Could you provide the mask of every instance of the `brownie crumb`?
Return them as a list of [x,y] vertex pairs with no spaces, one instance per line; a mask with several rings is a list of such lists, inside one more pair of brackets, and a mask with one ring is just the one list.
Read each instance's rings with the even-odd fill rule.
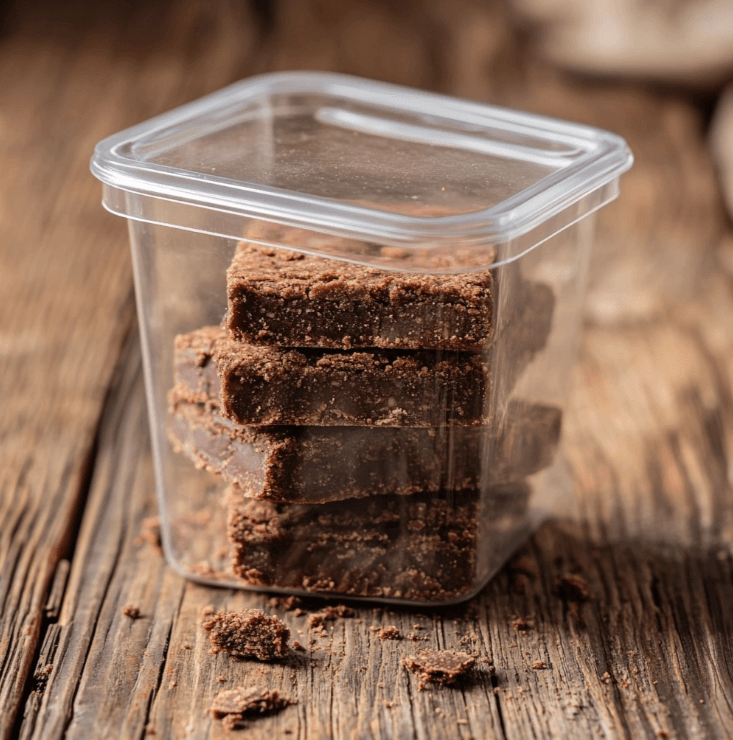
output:
[[[285,611],[291,611],[295,610],[304,614],[304,610],[297,608],[302,605],[302,600],[295,596],[290,596],[288,597],[273,597],[268,600],[268,605],[272,608],[279,608]],[[299,617],[299,614],[295,615]]]
[[299,617],[303,616],[307,613],[304,609],[300,608],[296,608],[294,611],[294,615],[295,617]]
[[140,608],[131,604],[126,604],[128,605],[123,606],[122,611],[123,614],[131,619],[135,620],[141,617]]
[[296,650],[301,651],[305,651],[305,647],[298,641],[294,640],[292,644],[293,649]]
[[537,670],[545,669],[547,666],[545,662],[541,660],[536,660],[531,663],[531,667],[532,669]]
[[308,623],[311,628],[323,627],[324,621],[333,621],[339,618],[350,618],[354,616],[354,610],[342,604],[337,606],[327,606],[319,612],[311,614],[308,619]]
[[192,572],[205,578],[215,578],[220,577],[224,575],[214,569],[209,562],[205,560],[195,564],[191,568]]
[[224,676],[220,675],[216,677],[217,682],[222,683],[226,682],[227,680]]
[[393,625],[386,627],[379,630],[378,637],[382,640],[401,640],[402,636],[399,630]]
[[151,735],[151,736],[156,734],[156,729],[154,726],[150,725],[148,726],[147,726],[145,731],[147,735]]
[[257,609],[248,609],[241,612],[218,612],[204,621],[202,625],[209,634],[214,652],[224,651],[236,658],[252,658],[263,661],[272,661],[284,658],[288,651],[289,630],[277,617],[269,616]]
[[612,678],[609,672],[605,671],[601,678],[602,682],[606,684],[610,684],[612,682]]
[[580,576],[567,573],[556,579],[556,590],[561,599],[568,602],[577,603],[582,603],[588,601],[591,596],[586,581]]
[[417,641],[427,641],[429,637],[425,636],[418,635],[412,632],[407,634],[407,639],[414,642]]
[[393,706],[391,701],[385,701],[384,704],[386,708],[392,708],[392,706]]
[[183,643],[180,647],[184,650],[191,650],[191,645],[188,643]]
[[403,659],[403,665],[412,672],[417,674],[420,681],[418,689],[422,690],[427,683],[433,683],[441,685],[453,684],[459,677],[469,672],[475,663],[475,658],[465,653],[442,650],[423,650],[416,655]]
[[147,543],[157,554],[162,554],[161,531],[160,516],[154,516],[143,519],[140,533],[135,540],[135,545],[141,545]]
[[515,619],[511,623],[512,627],[523,635],[533,627],[531,620],[525,617],[520,617]]
[[246,717],[274,713],[294,703],[290,700],[281,697],[276,690],[271,691],[261,687],[251,687],[246,689],[242,687],[222,691],[214,698],[210,711],[214,718],[223,720],[225,730],[232,730]]
[[39,694],[44,692],[48,682],[49,677],[53,670],[53,664],[47,664],[45,667],[35,672],[33,676],[33,690]]

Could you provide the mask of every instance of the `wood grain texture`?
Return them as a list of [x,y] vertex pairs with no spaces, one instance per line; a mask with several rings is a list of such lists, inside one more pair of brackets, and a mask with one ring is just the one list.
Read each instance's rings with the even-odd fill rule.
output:
[[[466,0],[363,4],[350,0],[280,0],[272,9],[268,34],[260,37],[246,5],[233,3],[214,15],[190,0],[170,11],[166,4],[111,4],[83,31],[51,33],[48,26],[11,14],[0,47],[0,90],[0,157],[12,174],[0,182],[0,203],[10,205],[0,220],[2,386],[16,389],[0,421],[4,460],[0,506],[0,661],[0,738],[142,738],[222,738],[226,733],[207,711],[217,691],[238,685],[265,684],[298,702],[279,714],[253,721],[234,737],[353,738],[728,738],[733,722],[733,243],[705,145],[704,116],[679,93],[569,79],[533,61],[503,5]],[[576,490],[556,522],[545,525],[479,596],[464,606],[427,614],[412,610],[358,608],[356,617],[327,623],[328,637],[315,636],[304,618],[268,605],[266,596],[188,584],[167,568],[159,552],[139,538],[144,518],[156,513],[136,339],[131,338],[113,376],[114,363],[132,318],[123,224],[100,212],[97,186],[86,173],[87,154],[100,136],[253,70],[308,66],[361,74],[554,114],[610,128],[628,138],[638,162],[622,183],[622,198],[601,213],[583,341],[564,429]],[[200,614],[206,605],[228,610],[255,606],[280,615],[308,650],[281,664],[238,662],[210,653]],[[453,688],[419,691],[400,658],[427,646],[475,650],[480,659],[476,675]],[[391,625],[425,640],[380,641],[374,628]],[[132,620],[121,612],[127,603],[140,607],[141,619]],[[138,27],[138,48],[128,42]]]
[[[225,737],[222,725],[207,714],[215,694],[228,687],[258,685],[274,688],[298,703],[279,714],[249,722],[243,735],[249,738],[281,737],[289,730],[293,738],[579,737],[725,737],[733,719],[733,678],[730,659],[733,642],[733,556],[725,541],[681,549],[674,533],[667,542],[620,530],[623,514],[616,513],[616,538],[592,530],[612,527],[614,516],[585,510],[578,520],[545,525],[479,596],[465,606],[427,612],[407,609],[357,608],[355,617],[328,622],[326,639],[307,627],[307,618],[268,604],[267,596],[188,584],[167,568],[159,552],[138,538],[145,518],[155,511],[137,347],[134,336],[114,385],[100,435],[98,461],[71,571],[60,608],[54,595],[49,610],[60,615],[46,636],[21,729],[21,737],[140,737],[146,730],[167,738]],[[307,650],[278,665],[234,660],[223,654],[213,655],[201,622],[204,607],[230,610],[257,607],[279,615]],[[416,680],[402,669],[401,659],[423,647],[463,649],[481,656],[476,675],[452,689],[418,690]],[[675,508],[677,489],[652,473],[645,492],[662,507]],[[405,640],[379,640],[377,628],[396,625]],[[141,619],[131,620],[121,612],[128,602],[140,608]],[[624,491],[610,484],[603,493],[618,503]],[[695,468],[692,455],[679,473],[689,478]],[[568,576],[580,580],[580,590],[565,585]],[[305,604],[307,611],[318,610],[320,601]],[[578,505],[590,503],[581,488]],[[730,514],[729,500],[719,510]]]
[[105,135],[213,89],[244,74],[256,44],[256,30],[246,8],[235,2],[218,4],[216,14],[191,1],[173,4],[73,3],[20,4],[5,17],[5,33],[0,42],[0,310],[0,386],[3,392],[3,413],[0,419],[3,464],[0,473],[0,707],[0,739],[10,735],[41,634],[44,606],[59,559],[71,555],[101,408],[122,342],[134,319],[130,270],[124,221],[110,217],[101,209],[99,184],[89,175],[88,162],[95,143]]

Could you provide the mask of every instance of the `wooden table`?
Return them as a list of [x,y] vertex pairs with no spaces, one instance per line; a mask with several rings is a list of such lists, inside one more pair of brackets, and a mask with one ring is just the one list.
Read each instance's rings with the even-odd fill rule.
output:
[[[346,738],[725,738],[733,733],[733,243],[704,143],[705,106],[682,93],[621,84],[570,81],[528,57],[503,8],[476,1],[383,3],[283,0],[275,4],[183,0],[157,3],[15,3],[4,15],[0,47],[0,450],[0,738],[62,738],[222,738],[224,729],[206,711],[220,688],[257,683],[279,688],[298,704],[250,724],[241,737]],[[263,595],[203,588],[173,574],[144,533],[144,519],[156,515],[125,224],[101,210],[99,185],[87,172],[93,144],[105,135],[255,71],[301,67],[334,69],[417,85],[602,125],[627,137],[638,160],[624,181],[621,199],[601,214],[583,340],[564,432],[576,487],[555,521],[544,526],[477,598],[464,607],[427,614],[407,610],[359,609],[356,618],[336,620],[307,661],[277,665],[237,662],[212,654],[200,623],[201,608],[269,607]],[[417,645],[456,647],[463,643],[490,661],[458,689],[418,691],[399,661]],[[394,624],[404,631],[423,625],[424,643],[378,640],[370,627]],[[277,609],[298,637],[309,638],[305,618]],[[127,602],[141,607],[141,619],[131,620],[120,611]],[[582,588],[562,587],[565,576],[577,577]],[[512,626],[522,616],[528,629]]]

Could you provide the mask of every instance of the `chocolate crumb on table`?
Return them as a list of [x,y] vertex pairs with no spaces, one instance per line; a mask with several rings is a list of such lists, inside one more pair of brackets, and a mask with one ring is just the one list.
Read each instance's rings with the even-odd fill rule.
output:
[[248,688],[238,687],[233,689],[224,690],[215,697],[209,710],[214,718],[224,720],[225,729],[230,730],[235,728],[237,724],[247,717],[270,714],[280,710],[294,703],[293,701],[281,697],[276,690],[271,691],[262,687],[252,687]]
[[140,533],[135,540],[135,545],[141,545],[147,543],[156,552],[162,554],[161,533],[161,522],[159,516],[153,516],[143,519]]
[[339,618],[352,618],[354,615],[354,610],[348,606],[342,605],[326,606],[320,611],[309,615],[308,622],[309,627],[314,628],[322,627],[325,621],[334,621]]
[[523,617],[519,617],[512,620],[511,624],[514,629],[522,634],[526,634],[526,632],[532,629],[532,622],[527,618]]
[[393,625],[382,628],[378,633],[378,637],[382,640],[401,640],[402,636],[400,632],[396,626]]
[[208,632],[214,652],[223,651],[236,658],[252,658],[263,661],[275,661],[287,657],[290,632],[283,622],[274,616],[269,616],[257,609],[247,609],[241,612],[218,612],[206,619],[201,625]]
[[298,607],[302,606],[302,600],[296,596],[288,596],[286,597],[271,597],[268,601],[268,605],[273,608],[280,608],[286,611],[292,611],[297,610]]
[[410,671],[416,674],[420,680],[419,689],[423,689],[427,683],[434,683],[440,685],[451,685],[460,677],[470,672],[475,663],[475,658],[467,653],[444,650],[423,650],[415,655],[403,659],[403,665]]
[[139,607],[131,604],[126,604],[128,605],[123,606],[121,610],[123,614],[131,619],[135,620],[140,618],[141,614]]
[[492,337],[493,277],[489,269],[460,274],[420,274],[383,270],[353,263],[241,242],[227,273],[228,310],[226,324],[234,339],[251,343],[297,347],[355,348],[368,347],[415,349],[427,348],[477,351]]
[[556,590],[559,597],[565,601],[581,604],[589,600],[591,596],[590,591],[586,582],[580,575],[566,573],[556,579]]
[[531,667],[532,669],[537,670],[545,669],[547,666],[545,662],[541,660],[536,660],[531,663]]

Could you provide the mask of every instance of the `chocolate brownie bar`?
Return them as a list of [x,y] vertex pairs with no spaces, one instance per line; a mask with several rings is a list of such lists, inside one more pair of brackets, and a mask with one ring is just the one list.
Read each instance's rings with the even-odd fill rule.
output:
[[362,265],[243,242],[239,245],[227,274],[228,309],[226,325],[234,339],[254,344],[300,347],[481,350],[491,338],[493,313],[492,274],[487,270],[457,274],[419,274],[383,270]]
[[480,524],[483,500],[490,500],[493,517],[524,519],[529,495],[528,486],[521,484],[494,487],[483,495],[476,491],[465,491],[436,495],[416,494],[410,497],[373,497],[353,500],[346,506],[340,502],[321,504],[278,504],[247,498],[237,486],[230,486],[228,533],[233,549],[233,570],[246,584],[357,596],[402,598],[423,601],[443,600],[469,593],[477,586],[478,574],[486,565],[477,558],[479,536],[486,537],[491,532]]
[[249,345],[230,340],[223,329],[205,328],[176,338],[175,373],[177,383],[190,391],[190,400],[195,402],[215,393],[217,372],[221,383],[220,400],[223,415],[238,424],[259,425],[277,425],[434,427],[448,425],[478,425],[485,421],[489,381],[487,369],[478,356],[452,352],[379,350],[350,352],[318,349],[291,349]]
[[185,390],[176,388],[169,394],[170,406],[169,437],[176,451],[184,453],[199,466],[221,475],[227,482],[239,484],[251,497],[284,502],[315,503],[385,494],[405,495],[423,491],[457,490],[478,487],[484,477],[494,483],[519,480],[551,463],[559,439],[561,412],[557,408],[512,402],[507,413],[507,424],[497,443],[489,438],[490,430],[484,427],[401,428],[379,427],[259,427],[234,425],[219,414],[215,398],[209,403],[187,403]]

